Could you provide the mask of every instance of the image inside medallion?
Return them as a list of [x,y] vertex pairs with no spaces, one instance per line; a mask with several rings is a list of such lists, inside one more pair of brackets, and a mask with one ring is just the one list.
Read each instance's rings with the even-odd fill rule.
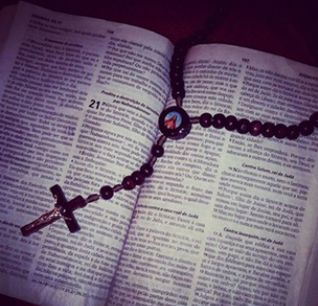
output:
[[167,129],[175,129],[179,128],[182,122],[182,117],[179,112],[174,111],[171,111],[165,116],[164,120],[164,124]]

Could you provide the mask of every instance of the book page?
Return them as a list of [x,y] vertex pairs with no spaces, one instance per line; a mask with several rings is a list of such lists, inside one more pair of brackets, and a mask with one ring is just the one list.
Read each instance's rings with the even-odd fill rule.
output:
[[[312,260],[317,223],[317,165],[318,133],[293,141],[274,138],[255,137],[212,128],[204,129],[197,124],[185,139],[165,142],[165,155],[158,161],[151,182],[143,186],[128,239],[117,276],[116,285],[109,297],[110,305],[128,305],[131,299],[149,306],[161,302],[165,305],[298,305],[303,301],[304,286]],[[306,119],[317,109],[318,87],[318,69],[266,53],[227,45],[201,45],[193,48],[187,58],[185,69],[186,95],[183,108],[192,116],[198,116],[203,113],[234,115],[239,119],[244,118],[288,125],[297,124]]]
[[101,200],[73,213],[82,230],[75,234],[70,234],[63,219],[29,237],[22,237],[20,227],[34,220],[54,207],[54,199],[48,188],[58,183],[62,187],[68,200],[78,195],[87,196],[98,193],[101,186],[121,184],[123,178],[139,168],[147,160],[151,146],[156,138],[158,115],[164,107],[169,91],[168,69],[172,46],[168,40],[152,32],[121,24],[81,17],[77,17],[56,13],[23,3],[18,8],[8,39],[0,56],[1,136],[0,182],[2,203],[0,212],[1,260],[0,283],[1,293],[39,304],[50,305],[103,305],[105,301],[120,255],[139,190],[122,191],[109,201]]

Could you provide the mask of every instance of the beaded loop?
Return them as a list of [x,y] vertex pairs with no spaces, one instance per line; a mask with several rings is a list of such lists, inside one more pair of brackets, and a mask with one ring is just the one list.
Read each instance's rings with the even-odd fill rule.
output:
[[253,136],[262,135],[267,138],[275,137],[279,139],[286,138],[290,140],[296,140],[300,135],[307,136],[313,133],[315,127],[318,128],[318,112],[314,112],[308,120],[304,120],[300,124],[287,126],[281,123],[276,124],[269,122],[263,123],[258,120],[250,121],[245,118],[238,120],[233,114],[226,117],[223,113],[218,113],[213,116],[209,113],[203,113],[198,117],[194,117],[190,118],[186,112],[182,109],[182,101],[185,96],[185,86],[183,77],[184,73],[184,64],[187,53],[190,47],[196,44],[204,42],[211,30],[224,17],[225,9],[218,14],[208,21],[205,27],[187,39],[180,40],[175,46],[170,66],[170,79],[172,96],[176,101],[177,106],[171,107],[163,111],[159,118],[159,128],[162,134],[158,141],[152,146],[151,153],[152,155],[148,162],[142,165],[139,170],[124,178],[121,184],[116,185],[112,188],[111,186],[103,186],[100,190],[100,196],[104,199],[110,199],[116,191],[123,189],[129,190],[133,189],[136,185],[141,185],[147,177],[151,176],[153,172],[153,167],[157,159],[163,156],[164,152],[163,144],[167,138],[178,139],[185,137],[190,132],[191,124],[198,123],[204,128],[208,128],[212,126],[217,129],[224,128],[229,131],[236,131],[241,134],[249,133]]
[[[71,232],[77,231],[79,227],[73,216],[69,217],[76,208],[83,207],[92,201],[97,201],[100,197],[106,200],[111,199],[115,193],[123,189],[128,190],[132,190],[138,185],[142,185],[145,179],[153,174],[153,167],[157,159],[163,156],[164,152],[163,145],[167,138],[178,139],[185,137],[190,132],[192,124],[199,123],[204,129],[212,126],[217,129],[224,128],[229,131],[236,131],[241,134],[245,134],[249,132],[252,136],[257,136],[261,134],[265,137],[269,138],[274,136],[279,139],[286,138],[290,140],[296,140],[300,135],[307,136],[312,134],[315,128],[318,128],[318,112],[314,112],[309,118],[296,125],[287,126],[281,123],[275,124],[270,122],[262,123],[257,120],[251,122],[245,118],[238,120],[234,115],[225,116],[224,114],[218,113],[213,116],[208,113],[204,113],[197,117],[190,118],[188,114],[182,108],[182,101],[185,96],[185,92],[183,74],[184,64],[187,52],[192,45],[204,42],[204,38],[208,35],[212,27],[222,19],[225,11],[221,11],[209,21],[209,25],[202,31],[196,33],[188,39],[180,42],[176,44],[170,67],[170,79],[172,96],[176,101],[176,106],[170,107],[162,112],[159,117],[159,128],[162,133],[157,142],[152,146],[151,155],[147,163],[143,164],[140,169],[123,178],[122,183],[113,186],[105,185],[100,188],[99,194],[90,194],[85,201],[80,195],[67,203],[64,194],[58,185],[52,186],[51,191],[57,197],[58,193],[62,198],[61,202],[73,205],[69,209],[62,207],[59,211],[66,221]],[[30,232],[23,227],[21,230],[23,235],[27,236]],[[57,199],[56,207],[59,208],[59,200]],[[55,209],[48,213],[52,216],[52,211],[55,215]],[[230,1],[222,0],[222,4]]]

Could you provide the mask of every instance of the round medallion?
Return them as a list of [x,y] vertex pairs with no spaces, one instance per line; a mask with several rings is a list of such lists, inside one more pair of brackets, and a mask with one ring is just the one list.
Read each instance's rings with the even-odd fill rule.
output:
[[159,121],[159,128],[162,133],[167,137],[173,139],[180,139],[185,137],[189,133],[191,128],[191,124],[190,119],[188,115],[181,107],[174,106],[166,109],[160,114]]

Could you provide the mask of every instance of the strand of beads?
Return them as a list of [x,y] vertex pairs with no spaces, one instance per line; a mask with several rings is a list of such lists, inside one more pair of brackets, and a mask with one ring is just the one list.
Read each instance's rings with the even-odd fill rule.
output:
[[199,118],[195,117],[190,119],[192,123],[199,123],[202,127],[206,128],[213,127],[217,129],[225,128],[229,131],[236,131],[241,134],[249,133],[253,136],[257,136],[261,135],[265,137],[270,138],[274,136],[279,139],[287,138],[291,140],[297,139],[300,135],[307,136],[313,133],[315,127],[318,128],[318,112],[314,112],[310,117],[309,120],[305,120],[297,125],[293,125],[287,126],[283,124],[276,124],[269,122],[262,123],[258,120],[250,121],[244,118],[242,119],[238,119],[234,116],[230,115],[226,117],[224,114],[218,113],[213,116],[209,113],[203,113]]
[[158,158],[162,157],[164,153],[163,145],[167,138],[163,135],[159,137],[157,142],[152,146],[150,159],[140,167],[140,169],[135,171],[130,175],[124,177],[121,183],[114,186],[113,187],[109,185],[105,185],[101,187],[99,193],[101,198],[105,200],[109,200],[113,197],[114,193],[124,189],[125,190],[131,190],[138,186],[143,184],[145,179],[151,176],[153,172],[153,167]]
[[201,29],[198,30],[189,37],[181,40],[175,44],[174,51],[171,61],[170,66],[170,77],[171,93],[176,102],[177,106],[182,107],[182,101],[185,96],[185,92],[183,75],[184,67],[184,62],[189,49],[193,46],[198,44],[205,43],[207,38],[217,27],[225,18],[229,8],[233,4],[228,0],[219,0],[215,2],[214,14],[206,22]]

